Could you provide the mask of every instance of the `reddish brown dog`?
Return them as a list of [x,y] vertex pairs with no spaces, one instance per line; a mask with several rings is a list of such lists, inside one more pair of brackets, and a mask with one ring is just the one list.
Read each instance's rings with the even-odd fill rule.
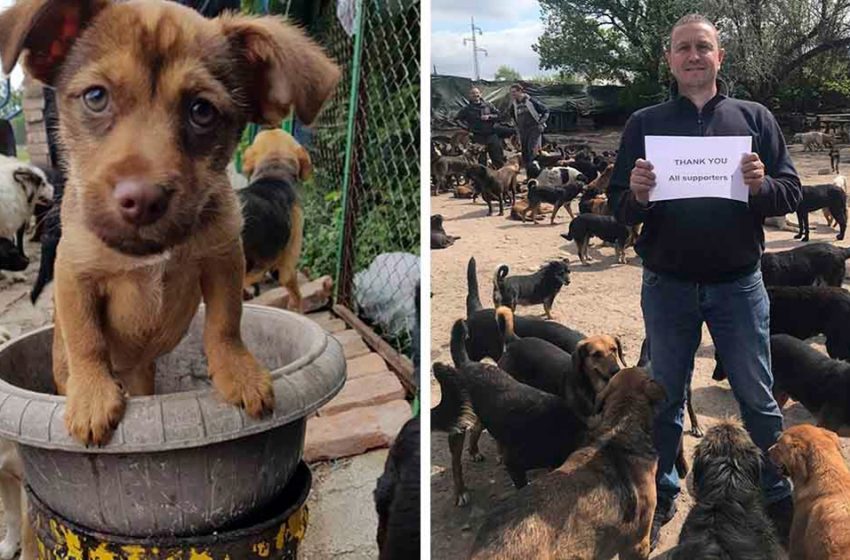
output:
[[794,511],[789,542],[789,557],[793,559],[820,560],[834,560],[847,558],[850,553],[850,480],[850,473],[842,455],[838,437],[834,432],[811,425],[805,424],[792,427],[784,431],[777,443],[769,449],[769,457],[794,483]]
[[58,392],[67,395],[66,425],[72,436],[86,444],[105,444],[123,415],[126,395],[146,395],[154,391],[154,359],[172,350],[184,335],[202,300],[206,306],[204,342],[212,382],[223,398],[257,417],[273,409],[274,401],[270,374],[247,350],[240,336],[242,282],[245,268],[240,240],[241,216],[236,197],[225,170],[247,121],[276,124],[293,109],[304,123],[311,123],[339,80],[339,70],[302,31],[274,17],[254,18],[229,15],[210,20],[176,3],[147,0],[21,0],[0,16],[0,52],[7,75],[24,51],[28,74],[56,89],[60,120],[60,136],[67,156],[68,178],[61,213],[63,231],[56,262],[54,376]]

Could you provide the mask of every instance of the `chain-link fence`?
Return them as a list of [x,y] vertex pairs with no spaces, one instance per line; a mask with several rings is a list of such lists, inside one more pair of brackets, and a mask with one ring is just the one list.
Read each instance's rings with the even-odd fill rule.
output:
[[267,11],[286,15],[300,22],[341,66],[343,74],[340,85],[316,123],[307,130],[294,124],[294,135],[310,149],[315,171],[313,179],[299,188],[305,215],[304,242],[301,265],[313,277],[329,274],[335,278],[336,302],[353,310],[396,348],[410,357],[416,287],[419,278],[420,228],[419,148],[420,90],[420,2],[416,0],[363,0],[307,2],[273,0],[271,5],[253,6],[252,11]]

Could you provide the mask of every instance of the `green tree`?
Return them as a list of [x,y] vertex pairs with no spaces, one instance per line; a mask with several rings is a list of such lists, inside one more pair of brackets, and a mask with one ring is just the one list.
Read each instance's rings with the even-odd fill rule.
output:
[[521,80],[521,76],[519,72],[512,68],[506,65],[501,65],[497,70],[494,76],[494,80],[500,81],[507,81],[516,82]]
[[692,0],[540,0],[544,31],[533,48],[540,56],[541,67],[579,76],[590,82],[601,80],[615,80],[628,86],[640,78],[652,83],[659,83],[663,72],[665,41],[674,22],[684,14],[696,9],[699,3]]

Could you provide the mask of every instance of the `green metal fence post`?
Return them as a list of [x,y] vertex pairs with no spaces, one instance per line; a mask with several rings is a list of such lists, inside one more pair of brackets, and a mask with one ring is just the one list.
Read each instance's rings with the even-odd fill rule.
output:
[[355,41],[353,51],[351,85],[348,110],[343,182],[342,206],[344,210],[339,225],[339,239],[337,256],[336,291],[336,302],[351,307],[351,285],[353,278],[353,264],[345,256],[352,254],[354,244],[352,223],[356,216],[355,208],[356,193],[352,190],[354,161],[354,145],[355,125],[359,101],[361,70],[361,61],[363,46],[364,9],[363,0],[355,0]]

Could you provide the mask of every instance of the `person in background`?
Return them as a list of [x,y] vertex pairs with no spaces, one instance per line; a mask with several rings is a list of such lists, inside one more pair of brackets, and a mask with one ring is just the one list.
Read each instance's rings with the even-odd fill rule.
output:
[[486,166],[488,154],[495,167],[500,168],[505,164],[505,158],[500,139],[495,130],[495,124],[499,117],[499,113],[495,106],[482,98],[480,90],[476,87],[472,87],[469,94],[469,103],[457,113],[456,118],[467,126],[471,134],[472,142],[485,146],[486,150],[479,155],[479,163]]
[[522,156],[522,164],[527,170],[540,150],[542,142],[542,134],[549,116],[549,109],[539,101],[527,94],[520,84],[514,84],[509,87],[512,99],[510,110],[510,115],[515,124],[520,141]]

